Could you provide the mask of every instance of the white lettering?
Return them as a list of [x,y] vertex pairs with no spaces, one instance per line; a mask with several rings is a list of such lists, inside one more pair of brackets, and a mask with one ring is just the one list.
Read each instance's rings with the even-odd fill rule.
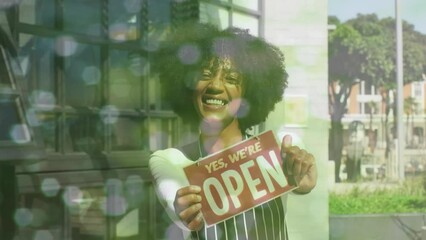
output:
[[[223,215],[229,211],[229,203],[224,189],[220,183],[216,178],[212,177],[211,177],[207,179],[206,179],[203,184],[203,188],[206,198],[214,213],[219,216]],[[222,208],[219,207],[213,197],[210,187],[214,187],[217,191],[221,200],[222,204]]]
[[272,161],[272,164],[266,160],[264,156],[258,156],[256,159],[264,179],[267,185],[268,189],[271,193],[275,191],[275,189],[274,185],[271,180],[271,176],[281,187],[283,187],[287,185],[287,181],[276,155],[274,151],[269,151],[269,155]]
[[[236,208],[242,207],[240,201],[238,197],[244,189],[244,185],[243,180],[237,171],[233,170],[224,171],[221,175],[227,189],[229,193],[229,195],[235,207]],[[231,178],[233,178],[236,184],[235,188],[232,182],[231,182]]]
[[235,161],[239,161],[240,157],[238,153],[239,152],[228,155],[229,158],[232,163],[237,162]]
[[252,195],[254,200],[256,200],[266,195],[267,194],[266,190],[264,190],[258,191],[256,187],[256,186],[260,184],[260,179],[256,178],[257,179],[253,179],[248,169],[253,166],[254,166],[254,161],[252,160],[249,161],[240,165],[242,172],[247,183],[250,191]]

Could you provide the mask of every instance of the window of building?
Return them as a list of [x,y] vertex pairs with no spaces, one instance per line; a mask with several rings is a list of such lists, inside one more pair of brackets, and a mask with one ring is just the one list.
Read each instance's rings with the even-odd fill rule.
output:
[[[17,236],[24,239],[164,239],[169,222],[156,198],[147,167],[149,155],[153,151],[177,145],[194,138],[194,126],[187,126],[172,112],[167,104],[161,101],[160,86],[158,78],[150,73],[150,57],[167,31],[180,22],[192,19],[217,24],[223,28],[237,26],[247,29],[254,35],[261,35],[262,15],[261,0],[218,1],[98,0],[24,0],[12,10],[14,22],[12,31],[18,47],[18,60],[25,80],[22,95],[10,90],[9,96],[21,96],[31,103],[21,113],[17,112],[10,121],[17,122],[21,115],[29,115],[34,125],[41,130],[42,142],[48,157],[37,163],[18,167],[17,182],[18,188],[17,199],[16,222],[19,227]],[[15,110],[16,98],[3,105]],[[1,89],[11,82],[1,78]],[[0,138],[11,138],[2,134]]]
[[416,111],[421,112],[423,112],[425,108],[424,97],[424,89],[425,83],[423,82],[415,82],[413,83],[412,84],[412,96],[416,99],[417,107]]
[[250,34],[257,36],[263,36],[263,28],[261,27],[263,19],[262,16],[263,9],[263,5],[262,1],[258,0],[235,0],[210,1],[200,0],[200,21],[212,23],[218,25],[220,28],[224,29],[228,27],[233,26],[248,30]]
[[[103,152],[107,154],[116,151],[151,151],[176,144],[177,136],[175,132],[170,130],[170,126],[177,125],[178,119],[160,100],[158,79],[150,75],[149,62],[150,51],[161,39],[159,32],[165,32],[170,25],[173,17],[169,16],[170,4],[158,3],[154,1],[74,0],[45,1],[25,0],[20,4],[17,12],[16,37],[19,44],[19,58],[24,66],[32,108],[42,129],[46,149],[52,153],[58,153],[59,158],[75,153]],[[158,141],[148,140],[160,136]]]

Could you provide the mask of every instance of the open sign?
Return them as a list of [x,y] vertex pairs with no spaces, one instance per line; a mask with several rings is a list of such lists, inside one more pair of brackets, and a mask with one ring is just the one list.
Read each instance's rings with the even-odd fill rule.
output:
[[295,179],[288,179],[283,172],[280,151],[272,131],[268,131],[256,137],[251,138],[231,147],[209,156],[185,168],[184,170],[191,185],[201,186],[202,210],[206,225],[212,225],[239,214],[270,200],[296,188]]

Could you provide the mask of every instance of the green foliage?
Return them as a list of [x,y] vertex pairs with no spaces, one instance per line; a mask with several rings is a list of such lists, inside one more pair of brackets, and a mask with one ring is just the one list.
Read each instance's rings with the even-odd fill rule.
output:
[[[368,81],[372,81],[376,87],[383,86],[386,82],[395,82],[396,70],[395,64],[396,60],[395,20],[392,18],[386,18],[380,19],[374,14],[358,14],[356,18],[341,23],[334,17],[329,17],[329,21],[337,25],[336,29],[329,33],[329,49],[330,81],[341,81],[346,78],[354,82],[357,78]],[[402,25],[403,31],[403,50],[404,72],[404,83],[409,83],[415,81],[421,81],[423,72],[426,72],[426,35],[415,30],[413,25],[404,21]]]
[[342,215],[347,214],[366,214],[389,213],[405,213],[426,212],[426,192],[423,186],[423,182],[421,178],[419,178],[412,180],[408,180],[402,185],[396,188],[390,189],[379,189],[373,191],[356,187],[347,193],[343,194],[331,193],[329,197],[329,210],[330,214]]

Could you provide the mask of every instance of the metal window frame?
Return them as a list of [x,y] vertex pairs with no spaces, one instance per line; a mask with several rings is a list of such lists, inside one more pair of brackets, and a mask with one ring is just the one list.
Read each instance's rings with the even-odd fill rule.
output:
[[252,9],[247,8],[243,6],[237,5],[233,3],[233,0],[229,0],[229,2],[225,2],[220,0],[199,0],[199,2],[210,4],[220,7],[224,8],[229,11],[229,20],[228,24],[231,28],[233,25],[233,20],[232,16],[235,12],[244,14],[257,18],[259,22],[258,30],[258,34],[260,37],[264,37],[265,29],[264,30],[265,21],[264,17],[265,5],[264,0],[258,0],[258,9],[257,11]]
[[[100,67],[102,79],[100,84],[101,100],[101,105],[107,105],[110,100],[108,75],[110,66],[109,57],[109,53],[110,49],[124,50],[141,54],[149,59],[149,53],[142,48],[139,42],[134,41],[130,42],[117,42],[110,39],[108,35],[109,18],[108,0],[100,0],[102,6],[100,23],[101,23],[101,36],[90,36],[63,30],[64,4],[64,0],[55,0],[55,22],[53,28],[27,23],[19,22],[19,11],[18,7],[14,7],[14,36],[16,41],[19,41],[19,34],[28,34],[37,37],[54,38],[65,35],[70,36],[77,42],[100,47]],[[44,112],[59,115],[58,132],[60,136],[56,139],[58,148],[56,152],[48,152],[47,156],[39,165],[43,166],[41,171],[66,171],[66,168],[61,167],[57,164],[43,164],[42,162],[66,162],[70,159],[79,159],[87,162],[87,164],[79,165],[84,169],[89,166],[96,167],[89,164],[95,158],[83,152],[65,152],[65,140],[66,116],[70,114],[83,115],[88,111],[93,114],[99,113],[100,109],[95,107],[91,107],[84,110],[78,109],[65,105],[65,94],[64,73],[63,69],[64,63],[64,58],[56,55],[54,61],[54,75],[56,87],[55,91],[58,97],[58,106],[51,110]],[[147,97],[149,80],[144,80],[140,86],[141,98],[141,109],[127,109],[119,108],[119,114],[123,117],[139,117],[145,121],[152,119],[164,118],[166,120],[178,121],[176,114],[169,110],[150,110],[148,104]],[[133,158],[139,155],[145,156],[149,151],[112,151],[111,134],[106,134],[102,155],[114,157],[117,154],[127,158]],[[146,12],[147,5],[144,5],[138,14],[143,17]],[[144,24],[139,24],[141,33],[149,27]],[[146,36],[141,36],[141,41],[147,41]],[[107,133],[113,131],[107,124]],[[124,165],[129,165],[132,160],[128,159]],[[174,134],[172,137],[174,142],[177,138]],[[20,171],[31,171],[29,170],[21,169]],[[134,166],[140,166],[136,162]],[[44,110],[36,107],[39,111]],[[77,171],[78,169],[70,167]]]

